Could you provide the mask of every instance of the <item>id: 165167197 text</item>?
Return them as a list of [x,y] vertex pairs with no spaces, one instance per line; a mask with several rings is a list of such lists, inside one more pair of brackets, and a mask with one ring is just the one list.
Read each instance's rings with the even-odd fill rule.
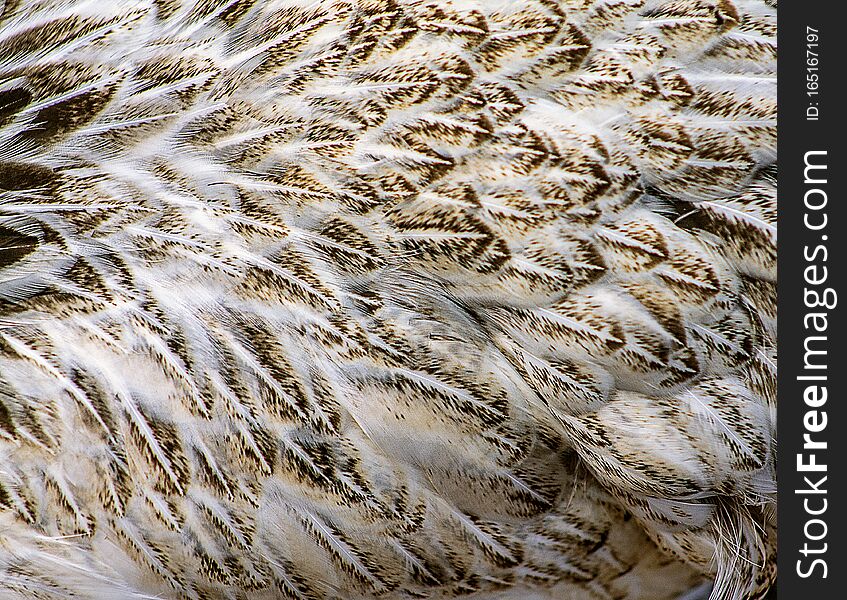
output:
[[806,81],[805,83],[808,102],[806,109],[806,120],[811,121],[817,121],[820,117],[820,109],[818,100],[820,84],[819,65],[820,61],[819,50],[820,35],[817,29],[807,26],[806,29],[806,44],[805,48],[806,54],[805,67]]

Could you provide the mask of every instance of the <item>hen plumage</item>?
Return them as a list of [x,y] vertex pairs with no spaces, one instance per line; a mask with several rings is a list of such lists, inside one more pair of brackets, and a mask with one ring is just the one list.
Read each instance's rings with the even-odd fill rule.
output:
[[0,21],[0,597],[11,599],[471,598],[670,599],[713,579],[716,598],[747,599],[764,594],[775,577],[775,59],[775,1],[757,0],[269,0],[6,0]]

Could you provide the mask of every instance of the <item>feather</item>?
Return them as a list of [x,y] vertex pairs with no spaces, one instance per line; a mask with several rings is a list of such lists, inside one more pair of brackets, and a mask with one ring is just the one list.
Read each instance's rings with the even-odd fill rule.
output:
[[700,592],[731,600],[762,598],[775,581],[776,261],[776,9],[770,0],[131,0],[11,0],[0,8],[0,522],[0,595],[5,599],[134,598],[534,598],[671,600]]

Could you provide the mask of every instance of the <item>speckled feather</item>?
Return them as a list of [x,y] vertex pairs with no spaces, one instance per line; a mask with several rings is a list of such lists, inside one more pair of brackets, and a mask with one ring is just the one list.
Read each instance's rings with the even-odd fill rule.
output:
[[6,0],[0,13],[0,599],[536,598],[669,600],[714,580],[713,598],[739,600],[763,596],[775,577],[776,1],[757,0],[91,0]]

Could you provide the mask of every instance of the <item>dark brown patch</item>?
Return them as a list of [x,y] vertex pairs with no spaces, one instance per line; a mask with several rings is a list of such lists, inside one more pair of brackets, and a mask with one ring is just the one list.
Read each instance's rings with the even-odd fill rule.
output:
[[179,6],[178,0],[154,0],[154,5],[157,11],[157,17],[160,19],[168,19],[178,10]]
[[58,19],[27,29],[0,42],[0,55],[10,63],[25,56],[33,54],[41,49],[48,48],[58,50],[62,45],[91,33],[108,23],[93,19],[86,19],[74,16],[62,19]]
[[12,162],[0,162],[0,191],[16,191],[43,188],[52,188],[55,184],[57,176],[53,169],[46,167],[32,164]]
[[32,94],[28,91],[22,88],[14,88],[0,92],[0,127],[4,126],[11,121],[12,116],[17,112],[29,104],[32,99]]
[[34,251],[38,244],[38,240],[34,237],[20,233],[12,229],[0,225],[0,269],[7,267],[19,261]]
[[231,27],[237,23],[240,19],[246,15],[256,2],[256,0],[239,0],[233,3],[222,12],[219,17],[225,24]]
[[101,112],[105,109],[115,90],[115,86],[111,85],[106,87],[85,92],[43,108],[36,114],[31,127],[20,136],[27,140],[31,140],[42,144],[53,142],[58,138],[90,122]]

